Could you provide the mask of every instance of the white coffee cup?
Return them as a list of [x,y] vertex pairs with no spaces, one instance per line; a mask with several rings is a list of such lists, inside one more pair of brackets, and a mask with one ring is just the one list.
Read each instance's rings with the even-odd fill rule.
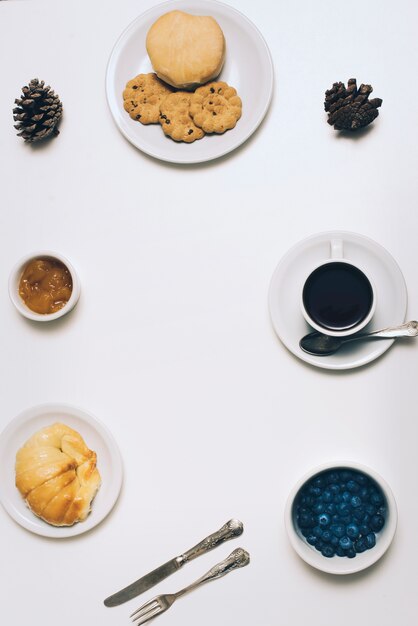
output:
[[[333,336],[348,336],[356,333],[363,329],[371,320],[376,308],[376,292],[373,282],[370,277],[360,265],[344,258],[344,242],[340,239],[332,239],[330,243],[330,257],[314,266],[310,271],[303,284],[301,296],[301,311],[308,324],[321,333]],[[313,290],[311,283],[315,280],[314,272],[317,277],[319,268],[332,265],[333,264],[343,264],[352,268],[352,282],[357,282],[359,295],[357,302],[354,294],[347,294],[342,283],[338,285],[330,285],[330,291],[326,295],[329,299],[325,298],[323,311],[334,311],[335,315],[348,318],[348,305],[353,311],[360,307],[361,290],[369,292],[366,310],[357,322],[342,324],[340,329],[337,323],[331,325],[320,321],[319,315],[315,316],[307,301],[307,293]],[[322,288],[327,280],[322,278]],[[342,277],[344,273],[344,268],[340,268]],[[354,298],[351,304],[350,297]],[[337,306],[341,306],[340,311]]]

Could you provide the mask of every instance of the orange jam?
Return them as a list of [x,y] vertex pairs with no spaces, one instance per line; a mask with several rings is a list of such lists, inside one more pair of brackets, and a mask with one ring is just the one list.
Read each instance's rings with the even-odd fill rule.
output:
[[48,257],[35,259],[29,262],[26,266],[21,277],[19,285],[19,294],[28,308],[37,313],[42,314],[51,314],[63,308],[71,297],[72,289],[72,277],[67,267],[57,259]]

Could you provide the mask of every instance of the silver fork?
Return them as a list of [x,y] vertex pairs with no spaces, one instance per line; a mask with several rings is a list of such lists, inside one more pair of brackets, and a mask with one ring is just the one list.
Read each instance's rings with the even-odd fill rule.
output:
[[169,609],[178,598],[206,582],[219,578],[233,570],[248,565],[250,561],[250,556],[243,548],[237,548],[224,560],[214,566],[203,576],[193,583],[174,594],[166,594],[157,596],[144,604],[133,613],[131,614],[132,622],[136,622],[138,626],[159,615]]

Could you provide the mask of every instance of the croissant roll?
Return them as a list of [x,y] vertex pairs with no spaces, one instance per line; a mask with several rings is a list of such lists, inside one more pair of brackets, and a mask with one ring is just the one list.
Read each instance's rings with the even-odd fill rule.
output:
[[85,519],[91,510],[91,504],[101,484],[100,474],[96,466],[97,456],[95,452],[89,449],[80,434],[62,423],[55,423],[36,432],[17,452],[15,468],[16,476],[16,486],[33,513],[53,526],[70,526]]

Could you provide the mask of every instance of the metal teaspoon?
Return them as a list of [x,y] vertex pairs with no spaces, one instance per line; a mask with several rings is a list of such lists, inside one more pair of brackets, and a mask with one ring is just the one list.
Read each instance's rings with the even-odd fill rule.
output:
[[363,339],[376,338],[418,337],[418,321],[410,321],[398,326],[390,327],[372,332],[342,337],[330,336],[317,332],[313,332],[305,336],[300,340],[299,345],[302,350],[307,353],[316,356],[327,356],[333,354],[345,343]]

